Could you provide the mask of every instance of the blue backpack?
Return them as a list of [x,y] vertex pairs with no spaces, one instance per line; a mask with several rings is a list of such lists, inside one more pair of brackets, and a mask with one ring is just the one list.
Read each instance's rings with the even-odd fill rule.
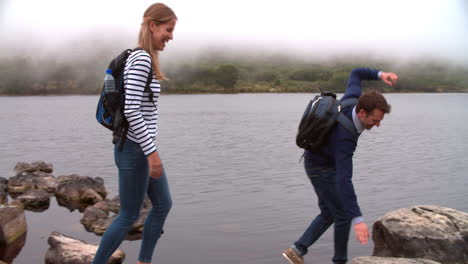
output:
[[[126,134],[128,130],[128,122],[123,113],[125,101],[125,95],[123,75],[124,70],[127,59],[132,52],[138,50],[142,50],[141,48],[127,49],[122,52],[110,62],[108,69],[112,69],[112,75],[115,81],[115,93],[104,93],[104,83],[102,90],[97,106],[96,115],[97,122],[113,132],[113,144],[116,144],[120,138],[120,151],[126,139]],[[144,91],[149,93],[151,102],[154,103],[153,98],[153,94],[150,87],[153,77],[152,71],[152,67],[151,67],[149,76]]]
[[341,112],[340,110],[357,104],[357,98],[350,98],[341,102],[336,99],[336,94],[329,92],[322,92],[321,95],[317,95],[310,101],[305,110],[299,125],[296,140],[297,146],[306,150],[319,151],[321,146],[325,143],[330,130],[339,122],[342,125],[351,133],[356,137],[359,135],[352,121]]

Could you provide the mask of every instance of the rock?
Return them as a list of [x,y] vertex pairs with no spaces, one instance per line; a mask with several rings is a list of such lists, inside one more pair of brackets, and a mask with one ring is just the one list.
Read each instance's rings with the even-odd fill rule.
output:
[[8,183],[8,191],[11,195],[16,196],[20,194],[24,193],[29,190],[36,189],[42,189],[48,192],[54,192],[57,185],[55,177],[51,174],[39,171],[40,172],[25,173],[9,178]]
[[106,199],[97,203],[92,206],[95,208],[100,209],[104,211],[109,212],[118,213],[120,208],[120,205],[119,196],[117,196],[112,199],[113,200]]
[[5,263],[13,263],[13,260],[16,258],[23,248],[25,244],[26,240],[26,233],[25,233],[13,242],[7,245],[0,245],[0,264]]
[[49,174],[44,174],[36,178],[35,184],[35,188],[44,190],[51,193],[55,192],[57,185],[56,178],[53,176]]
[[[86,208],[82,217],[80,221],[88,232],[92,232],[97,235],[102,236],[107,229],[110,225],[117,215],[116,215],[119,211],[119,197],[117,196],[110,200],[107,199]],[[148,197],[146,197],[141,210],[139,217],[135,222],[127,235],[126,240],[134,240],[141,239],[142,232],[145,221],[151,209],[151,203]],[[112,212],[115,215],[111,215]]]
[[35,176],[27,175],[19,175],[9,178],[8,187],[8,192],[13,195],[17,194],[15,195],[21,194],[31,189],[35,188],[34,178],[36,178]]
[[7,204],[8,202],[8,196],[7,192],[0,190],[0,204]]
[[91,204],[95,204],[103,200],[103,196],[102,198],[97,192],[92,189],[86,189],[82,195],[81,194],[80,200],[85,203]]
[[0,190],[6,191],[8,188],[8,180],[2,177],[0,177]]
[[[48,264],[90,264],[97,250],[98,246],[93,244],[89,244],[81,240],[66,236],[57,232],[52,232],[48,239],[48,242],[50,246],[46,254],[45,263]],[[120,250],[116,250],[111,257],[108,263],[113,264],[123,263],[125,257],[125,253]]]
[[7,192],[8,188],[8,180],[2,177],[0,177],[0,204],[7,204],[8,202],[8,196]]
[[93,232],[94,228],[93,229],[93,224],[100,219],[107,219],[109,216],[108,212],[94,206],[90,206],[86,208],[80,221],[81,223],[85,228],[88,232]]
[[7,205],[12,206],[13,206],[21,208],[23,211],[24,209],[24,204],[17,200],[14,200],[12,201]]
[[51,173],[53,172],[53,166],[42,161],[37,161],[32,163],[18,162],[15,167],[14,170],[16,174],[16,175],[20,175],[26,173],[40,172]]
[[100,218],[93,222],[90,227],[91,232],[99,236],[102,236],[110,225],[111,225],[114,220],[117,216],[118,215],[113,215],[108,217],[102,218]]
[[50,201],[50,197],[51,195],[49,193],[42,189],[33,189],[35,190],[30,190],[19,196],[16,199],[22,203],[23,203],[25,209],[33,211],[40,212],[48,209],[49,207]]
[[7,246],[13,243],[21,237],[26,234],[27,230],[26,221],[23,209],[19,207],[7,205],[0,205],[0,245]]
[[466,264],[468,257],[468,214],[453,209],[435,206],[415,206],[410,208],[403,208],[392,212],[385,215],[374,224],[373,229],[374,251],[373,256],[390,257],[421,258],[440,262],[446,264]]
[[77,201],[82,202],[88,204],[93,204],[96,202],[101,201],[107,196],[107,192],[105,188],[103,179],[99,177],[93,178],[86,176],[82,176],[75,174],[70,175],[64,175],[57,178],[57,185],[56,194],[57,198],[62,198],[62,200],[66,200]]
[[357,257],[357,258],[352,259],[351,264],[441,264],[440,262],[436,262],[431,260],[423,259],[418,259],[398,258],[376,257]]
[[84,212],[85,210],[89,205],[89,204],[80,201],[68,200],[67,199],[57,196],[56,197],[56,198],[58,205],[66,208],[70,210],[70,211],[79,210],[79,212]]

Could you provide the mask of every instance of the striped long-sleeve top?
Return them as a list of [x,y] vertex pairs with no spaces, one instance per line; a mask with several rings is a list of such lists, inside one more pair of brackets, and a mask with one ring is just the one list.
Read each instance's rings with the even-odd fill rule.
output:
[[129,124],[127,138],[140,145],[145,155],[148,155],[156,151],[155,138],[157,134],[157,108],[160,91],[160,83],[154,76],[150,86],[153,93],[153,97],[154,105],[150,100],[149,93],[145,91],[145,86],[150,73],[151,67],[151,59],[148,53],[143,50],[136,50],[131,53],[127,59],[124,71],[124,81],[125,99],[124,114]]

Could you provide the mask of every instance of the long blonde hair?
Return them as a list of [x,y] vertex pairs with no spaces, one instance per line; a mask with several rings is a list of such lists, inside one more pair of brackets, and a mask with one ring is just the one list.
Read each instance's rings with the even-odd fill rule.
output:
[[152,22],[158,25],[166,23],[175,18],[177,21],[177,17],[171,8],[161,3],[155,3],[148,7],[144,14],[139,34],[139,46],[149,53],[152,61],[153,70],[155,75],[157,79],[162,80],[166,79],[164,74],[160,68],[158,56],[158,50],[154,49],[152,43],[152,34],[150,28],[150,23]]

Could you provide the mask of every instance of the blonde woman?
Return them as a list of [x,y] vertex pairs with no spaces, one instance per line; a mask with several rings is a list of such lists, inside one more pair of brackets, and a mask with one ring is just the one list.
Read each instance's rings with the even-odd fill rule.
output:
[[[146,220],[143,231],[142,242],[139,255],[138,264],[151,263],[153,252],[162,231],[164,223],[172,205],[171,197],[165,172],[154,141],[157,134],[157,103],[160,92],[160,83],[165,77],[160,68],[158,60],[158,52],[163,51],[167,43],[173,39],[173,33],[177,20],[175,13],[167,6],[160,3],[152,4],[145,12],[139,35],[138,49],[134,50],[127,59],[124,71],[124,80],[125,98],[124,115],[129,124],[128,130],[121,150],[118,142],[114,147],[114,155],[119,174],[120,212],[103,236],[92,264],[106,264],[113,253],[125,238],[133,223],[138,219],[141,206],[146,194],[150,198],[153,207]],[[150,86],[151,92],[145,92],[146,81],[153,76]]]

